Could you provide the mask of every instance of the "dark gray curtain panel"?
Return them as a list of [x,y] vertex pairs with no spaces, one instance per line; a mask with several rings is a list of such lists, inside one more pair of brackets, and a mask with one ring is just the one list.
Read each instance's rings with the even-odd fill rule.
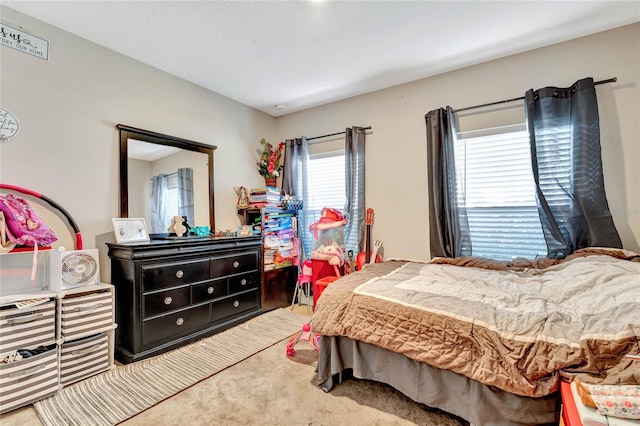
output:
[[161,233],[167,233],[166,220],[166,194],[168,190],[168,176],[164,174],[152,177],[152,187],[150,203],[151,232],[152,234]]
[[[308,202],[308,174],[309,152],[307,137],[300,138],[290,139],[285,140],[285,152],[283,168],[282,186],[282,190],[285,194],[295,196],[303,200],[303,208],[297,212],[298,224],[298,229],[302,232],[306,232],[308,224],[313,223],[309,219],[307,207]],[[306,253],[310,252],[310,245],[307,238],[301,238],[302,242],[301,247],[301,257],[306,259]]]
[[288,139],[285,140],[285,153],[283,166],[282,191],[288,195],[303,197],[305,189],[305,181],[307,177],[308,169],[309,154],[308,143],[306,137],[300,137],[302,138]]
[[531,144],[531,154],[538,206],[543,231],[548,248],[548,258],[563,258],[577,249],[592,246],[622,248],[621,242],[609,211],[604,186],[602,167],[598,107],[595,90],[592,78],[584,78],[568,88],[547,87],[537,90],[526,91],[525,100]]
[[357,244],[357,253],[365,251],[365,235],[366,220],[365,209],[365,130],[359,127],[345,128],[345,183],[346,191],[345,214],[349,221],[345,228],[345,241],[352,243],[350,246]]
[[[430,247],[431,256],[450,257],[467,256],[471,255],[472,247],[465,205],[456,201],[456,179],[454,150],[455,128],[455,120],[451,106],[445,109],[441,108],[426,113],[428,167],[429,217]],[[463,187],[458,189],[458,196],[464,197]]]
[[179,204],[178,207],[179,215],[187,217],[187,221],[193,225],[195,216],[194,207],[193,171],[191,168],[178,168],[178,193],[179,195],[178,200]]

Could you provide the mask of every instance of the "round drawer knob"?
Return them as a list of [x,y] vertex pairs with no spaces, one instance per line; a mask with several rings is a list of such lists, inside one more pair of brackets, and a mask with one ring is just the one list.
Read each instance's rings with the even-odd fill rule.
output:
[[237,301],[234,301],[233,306],[237,308],[240,304],[239,301],[235,300]]
[[171,297],[167,297],[164,299],[164,303],[167,305],[170,305],[172,303],[172,299]]
[[214,287],[209,287],[207,290],[208,294],[213,294],[214,290]]
[[176,324],[179,326],[183,325],[184,321],[184,319],[183,318],[179,318],[176,320]]
[[184,274],[185,273],[181,270],[178,270],[176,273],[176,277],[178,278],[182,278]]
[[242,279],[240,283],[241,283],[242,287],[243,286],[247,284],[247,280],[246,279]]
[[238,261],[234,261],[233,264],[234,268],[238,268],[239,267],[239,263]]

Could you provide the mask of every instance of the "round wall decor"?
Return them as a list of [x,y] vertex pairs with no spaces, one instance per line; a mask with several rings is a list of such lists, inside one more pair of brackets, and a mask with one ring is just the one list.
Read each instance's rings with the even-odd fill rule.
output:
[[14,137],[19,133],[20,129],[20,124],[18,118],[14,114],[9,111],[5,109],[0,107],[0,143],[3,143]]

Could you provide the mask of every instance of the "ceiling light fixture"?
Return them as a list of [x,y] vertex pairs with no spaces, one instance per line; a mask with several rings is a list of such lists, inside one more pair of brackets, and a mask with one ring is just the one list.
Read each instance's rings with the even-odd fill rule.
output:
[[278,110],[283,110],[287,109],[287,106],[286,105],[282,105],[278,104],[279,105],[275,105],[275,108]]

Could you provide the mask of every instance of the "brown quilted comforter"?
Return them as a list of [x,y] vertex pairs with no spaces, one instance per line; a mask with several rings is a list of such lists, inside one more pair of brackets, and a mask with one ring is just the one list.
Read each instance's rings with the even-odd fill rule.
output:
[[345,276],[327,287],[320,298],[312,322],[314,331],[327,336],[344,336],[376,345],[439,368],[448,369],[478,381],[518,395],[538,397],[557,391],[560,376],[579,376],[582,382],[606,384],[640,384],[640,362],[625,355],[640,354],[640,258],[636,253],[606,249],[584,249],[565,259],[534,262],[495,262],[476,258],[436,259],[428,263],[397,261],[368,265],[360,272]]

